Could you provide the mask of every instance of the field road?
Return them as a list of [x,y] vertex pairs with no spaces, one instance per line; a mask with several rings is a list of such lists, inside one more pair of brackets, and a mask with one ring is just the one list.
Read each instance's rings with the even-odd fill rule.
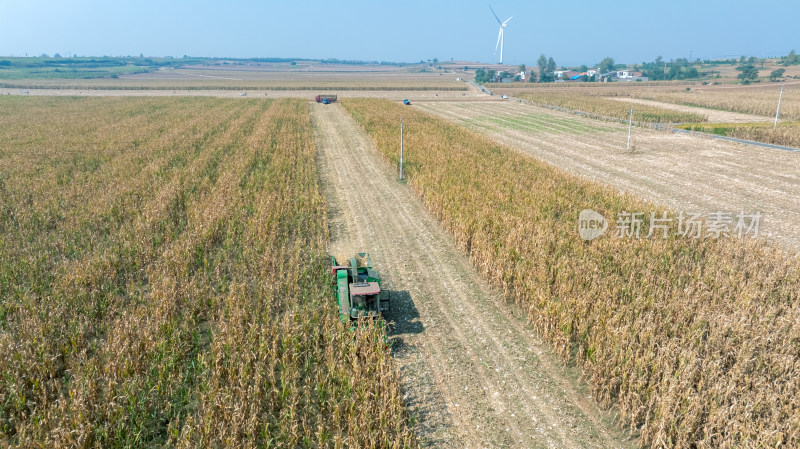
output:
[[340,105],[310,104],[323,188],[328,202],[332,235],[331,254],[344,257],[358,251],[369,251],[376,268],[385,279],[384,287],[394,291],[389,333],[409,408],[418,417],[415,427],[425,446],[461,448],[488,447],[633,447],[637,444],[613,426],[610,413],[598,410],[573,369],[565,368],[525,323],[524,312],[503,303],[502,296],[487,285],[408,186],[398,181],[393,168],[382,157],[369,136]]

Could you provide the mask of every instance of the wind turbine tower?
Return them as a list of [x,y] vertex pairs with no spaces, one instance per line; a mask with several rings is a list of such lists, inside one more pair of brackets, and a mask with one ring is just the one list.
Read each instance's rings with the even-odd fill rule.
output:
[[506,28],[508,23],[513,17],[509,17],[505,22],[501,22],[499,18],[490,6],[489,6],[492,13],[500,26],[497,43],[496,45],[495,54],[496,54],[498,47],[500,50],[500,58],[499,63],[502,64],[503,62],[503,52],[504,32],[504,28]]

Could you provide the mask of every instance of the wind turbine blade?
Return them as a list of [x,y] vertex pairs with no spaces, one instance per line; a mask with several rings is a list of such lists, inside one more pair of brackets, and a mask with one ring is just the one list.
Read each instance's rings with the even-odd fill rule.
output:
[[514,16],[510,17],[507,20],[500,25],[505,26],[506,26],[506,25],[513,17]]
[[504,40],[504,36],[502,32],[502,27],[501,29],[500,50],[500,62],[502,65],[503,59],[503,52]]
[[498,38],[495,50],[495,54],[497,51],[497,50],[500,46],[503,34],[503,30],[501,27],[498,36]]
[[489,6],[491,11],[492,11],[492,12],[498,23],[502,25],[502,22],[501,22],[496,14],[491,7],[492,6]]

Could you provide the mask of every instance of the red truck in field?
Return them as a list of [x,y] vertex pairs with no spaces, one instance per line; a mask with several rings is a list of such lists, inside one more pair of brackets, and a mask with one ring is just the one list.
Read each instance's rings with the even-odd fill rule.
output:
[[314,100],[318,103],[329,104],[337,101],[337,95],[317,95]]

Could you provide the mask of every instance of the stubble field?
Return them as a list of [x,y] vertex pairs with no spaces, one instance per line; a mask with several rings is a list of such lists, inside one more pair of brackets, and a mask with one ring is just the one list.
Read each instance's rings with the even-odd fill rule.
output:
[[226,65],[196,66],[190,65],[131,75],[122,75],[117,78],[79,79],[12,79],[0,80],[0,87],[26,89],[58,89],[123,91],[128,90],[185,90],[294,91],[312,92],[317,90],[350,92],[355,91],[464,92],[470,90],[464,82],[457,81],[459,74],[450,70],[407,68],[387,66],[363,66],[324,64],[291,66],[287,64],[267,65]]
[[[698,131],[705,131],[704,122],[715,123],[713,132],[731,137],[791,147],[800,149],[800,84],[794,81],[785,84],[782,98],[780,91],[782,84],[770,83],[745,86],[706,86],[694,84],[680,85],[638,86],[634,83],[604,83],[572,84],[568,87],[532,86],[521,85],[514,88],[505,88],[500,84],[494,92],[498,95],[509,95],[521,98],[533,104],[547,107],[552,106],[627,121],[630,108],[634,108],[634,122],[674,124],[679,123],[696,123]],[[771,125],[776,116],[779,99],[781,103],[778,128],[773,130]]]

